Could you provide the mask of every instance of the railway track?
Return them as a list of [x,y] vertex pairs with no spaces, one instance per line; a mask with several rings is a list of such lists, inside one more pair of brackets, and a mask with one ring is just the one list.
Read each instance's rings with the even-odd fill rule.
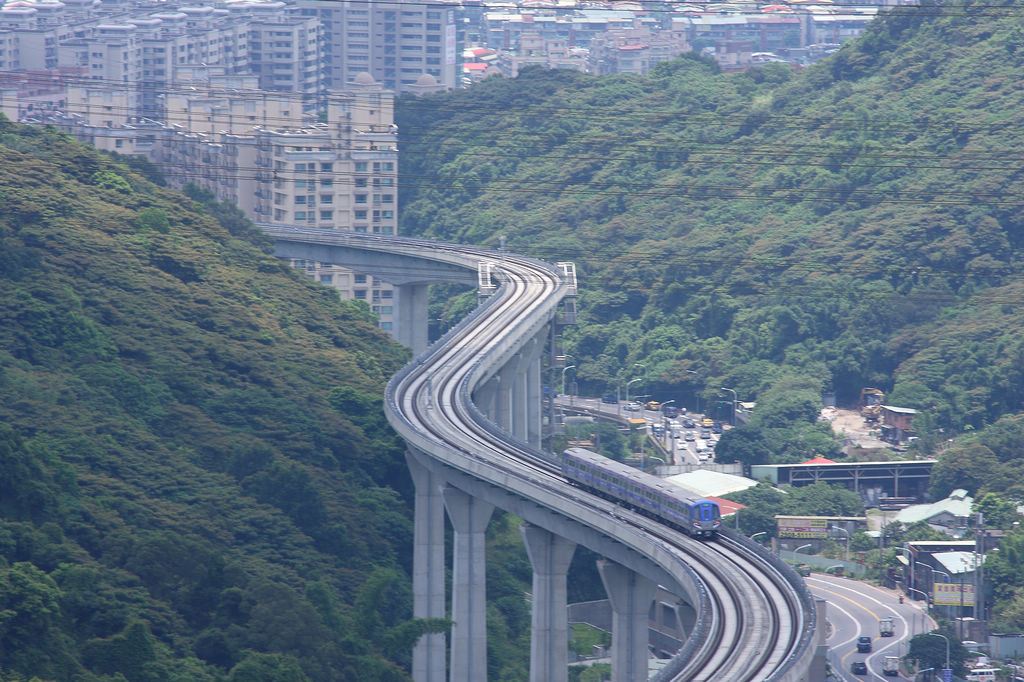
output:
[[[551,318],[567,287],[559,271],[545,263],[523,257],[476,248],[401,238],[388,238],[344,232],[296,228],[266,230],[277,238],[413,255],[475,270],[481,260],[493,261],[501,286],[489,300],[392,378],[386,391],[385,408],[390,423],[411,445],[451,468],[538,504],[558,498],[558,513],[597,530],[609,520],[609,502],[567,484],[553,457],[511,437],[487,419],[472,402],[472,392],[525,341],[535,336]],[[629,510],[616,509],[615,540],[646,552],[654,550],[664,571],[697,583],[699,621],[693,635],[673,661],[658,675],[657,680],[771,680],[787,682],[803,679],[814,627],[813,603],[798,577],[751,543],[726,531],[717,542],[700,542]]]

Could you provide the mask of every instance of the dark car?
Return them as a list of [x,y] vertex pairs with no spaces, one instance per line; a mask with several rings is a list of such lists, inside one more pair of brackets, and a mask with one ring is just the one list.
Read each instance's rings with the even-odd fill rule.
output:
[[616,404],[618,401],[615,395],[608,394],[601,397],[602,403],[611,404]]
[[857,651],[860,653],[868,653],[872,651],[872,640],[870,636],[859,636],[857,643]]
[[682,423],[684,428],[691,429],[696,427],[696,423],[692,418],[684,419]]
[[723,427],[721,422],[715,422],[713,426],[712,427],[712,432],[715,434],[721,434],[723,431]]
[[851,673],[859,675],[866,675],[868,671],[867,670],[866,661],[854,661],[851,665]]
[[679,408],[673,405],[662,405],[662,412],[665,417],[670,419],[674,418],[678,416],[680,412]]

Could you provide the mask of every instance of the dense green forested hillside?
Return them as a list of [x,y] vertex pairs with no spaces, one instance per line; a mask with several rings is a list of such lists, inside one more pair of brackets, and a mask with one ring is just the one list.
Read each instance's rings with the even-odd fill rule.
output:
[[410,619],[411,490],[400,443],[383,419],[381,397],[384,384],[408,354],[376,329],[366,307],[346,302],[268,254],[269,246],[237,210],[217,205],[197,191],[191,201],[56,133],[0,123],[0,678],[58,680],[407,680],[400,667],[420,626]]
[[657,67],[650,77],[592,77],[572,72],[528,71],[516,80],[490,79],[466,92],[400,101],[405,233],[494,245],[504,235],[510,248],[550,259],[574,259],[582,276],[581,324],[566,335],[582,391],[597,395],[647,371],[647,381],[633,389],[693,406],[696,391],[712,409],[731,398],[718,387],[733,387],[741,400],[758,400],[778,384],[798,382],[813,394],[835,391],[841,404],[855,403],[865,385],[885,389],[887,402],[926,410],[925,431],[977,429],[1021,408],[1024,400],[1020,250],[1024,242],[1020,206],[1024,193],[1021,170],[1024,61],[1017,3],[992,12],[974,11],[970,2],[955,7],[898,8],[831,59],[799,73],[780,63],[726,75],[705,60],[687,56]]

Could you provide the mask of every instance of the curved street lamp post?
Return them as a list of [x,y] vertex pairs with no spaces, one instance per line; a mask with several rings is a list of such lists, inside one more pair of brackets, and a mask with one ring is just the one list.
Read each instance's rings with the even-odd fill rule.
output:
[[948,637],[939,633],[933,632],[926,633],[926,635],[942,637],[945,641],[946,647],[945,670],[950,670],[950,646]]
[[737,395],[734,389],[723,387],[721,387],[721,390],[727,391],[731,392],[733,398],[732,403],[731,418],[731,422],[732,426],[736,426]]
[[850,535],[848,531],[840,526],[834,526],[831,528],[835,531],[840,531],[844,533],[846,537],[845,561],[849,562],[849,555]]
[[634,383],[643,379],[638,377],[628,381],[626,385],[626,392],[625,401],[628,406],[630,401],[629,396],[629,386]]
[[565,390],[565,375],[566,371],[571,369],[575,369],[575,365],[571,365],[566,367],[562,368],[561,388],[562,396],[562,407],[561,411],[562,415],[562,421],[564,425],[564,419],[565,411],[564,413]]

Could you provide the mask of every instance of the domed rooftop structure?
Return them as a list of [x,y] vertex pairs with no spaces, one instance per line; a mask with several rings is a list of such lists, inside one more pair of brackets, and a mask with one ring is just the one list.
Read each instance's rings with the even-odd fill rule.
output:
[[361,72],[354,77],[353,83],[357,85],[376,85],[377,83],[371,74],[367,72]]
[[439,83],[435,76],[425,72],[420,74],[415,83],[411,85],[407,86],[406,90],[414,95],[419,96],[444,91],[445,87]]

